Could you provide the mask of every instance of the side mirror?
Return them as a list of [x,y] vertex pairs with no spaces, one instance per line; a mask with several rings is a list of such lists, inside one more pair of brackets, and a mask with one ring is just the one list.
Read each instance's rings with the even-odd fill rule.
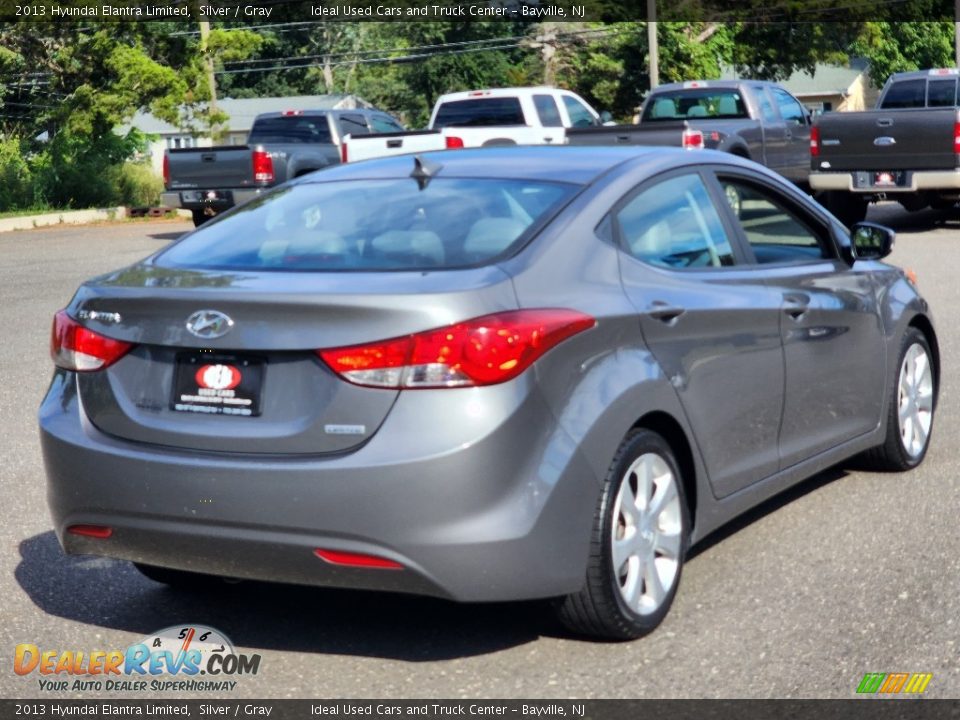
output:
[[895,231],[882,225],[866,222],[861,222],[853,226],[850,237],[853,259],[878,260],[887,257],[892,251],[895,240]]
[[605,125],[614,124],[613,115],[608,111],[604,111],[599,114],[600,124]]

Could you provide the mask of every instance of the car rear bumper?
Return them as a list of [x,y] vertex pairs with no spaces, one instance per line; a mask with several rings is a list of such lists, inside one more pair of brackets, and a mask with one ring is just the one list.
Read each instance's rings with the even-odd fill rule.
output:
[[[495,601],[557,596],[578,590],[584,580],[593,512],[601,482],[571,438],[557,425],[529,375],[506,384],[479,389],[402,392],[380,431],[364,447],[344,455],[315,457],[265,456],[189,452],[121,440],[96,430],[83,412],[72,373],[58,372],[40,411],[41,440],[48,481],[48,501],[58,537],[67,553],[100,555],[178,569],[237,578],[418,593],[469,601]],[[313,554],[318,549],[374,555],[400,563],[404,569],[357,569],[330,565]],[[109,538],[99,539],[67,533],[70,525],[108,525],[113,531]]]
[[811,189],[819,191],[842,191],[866,195],[907,193],[930,190],[960,190],[960,169],[956,170],[910,171],[907,183],[901,186],[891,187],[864,186],[858,187],[855,181],[856,171],[841,172],[811,172],[809,178]]
[[225,210],[231,207],[243,204],[264,193],[268,188],[258,188],[254,189],[213,190],[213,192],[229,194],[229,199],[203,200],[188,200],[183,197],[183,192],[203,192],[202,190],[186,191],[164,191],[160,197],[160,205],[164,207],[179,208],[190,210],[201,209],[209,207],[219,211]]

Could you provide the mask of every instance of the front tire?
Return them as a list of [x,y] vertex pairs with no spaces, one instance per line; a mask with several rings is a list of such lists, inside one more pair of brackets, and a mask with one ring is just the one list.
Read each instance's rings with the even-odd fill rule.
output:
[[677,591],[689,535],[689,523],[682,477],[670,446],[661,436],[647,429],[637,429],[626,436],[612,461],[595,515],[591,546],[584,586],[579,592],[560,599],[557,604],[558,618],[568,628],[578,634],[607,639],[628,640],[640,637],[654,630],[666,616]]
[[866,452],[864,457],[868,466],[876,470],[891,472],[901,472],[917,467],[923,460],[929,446],[937,395],[937,379],[929,343],[921,331],[911,327],[906,332],[901,343],[896,374],[888,401],[887,428],[884,443]]

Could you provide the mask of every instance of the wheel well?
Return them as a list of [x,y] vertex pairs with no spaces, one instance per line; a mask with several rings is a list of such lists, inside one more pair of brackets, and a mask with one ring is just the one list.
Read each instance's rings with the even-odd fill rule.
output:
[[670,446],[675,455],[681,471],[683,485],[688,505],[691,529],[696,520],[697,494],[696,469],[690,444],[682,427],[673,417],[664,412],[656,411],[643,416],[634,425],[631,429],[644,428],[660,434]]
[[925,337],[930,347],[933,357],[933,364],[936,383],[936,387],[940,387],[940,350],[935,332],[929,319],[923,315],[916,315],[910,321],[909,326],[918,329]]
[[296,178],[316,171],[316,168],[306,168],[297,171],[294,176]]
[[740,146],[735,146],[729,150],[730,154],[746,159],[750,159],[749,152],[744,148]]

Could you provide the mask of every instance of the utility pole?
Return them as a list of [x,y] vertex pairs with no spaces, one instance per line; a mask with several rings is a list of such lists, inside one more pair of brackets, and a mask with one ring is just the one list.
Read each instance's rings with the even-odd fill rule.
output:
[[954,0],[955,22],[955,66],[960,68],[960,0]]
[[[208,48],[210,29],[210,23],[206,20],[199,20],[200,34],[200,51],[204,56],[207,78],[210,90],[210,98],[209,107],[211,116],[216,118],[217,110],[217,92],[215,75],[214,70],[214,59]],[[217,141],[218,129],[215,123],[211,123],[210,132],[213,140]]]
[[[656,0],[647,0],[647,29],[649,53],[649,66],[650,88],[654,90],[659,84],[658,47],[656,12]],[[958,7],[960,7],[960,0],[954,0]]]

